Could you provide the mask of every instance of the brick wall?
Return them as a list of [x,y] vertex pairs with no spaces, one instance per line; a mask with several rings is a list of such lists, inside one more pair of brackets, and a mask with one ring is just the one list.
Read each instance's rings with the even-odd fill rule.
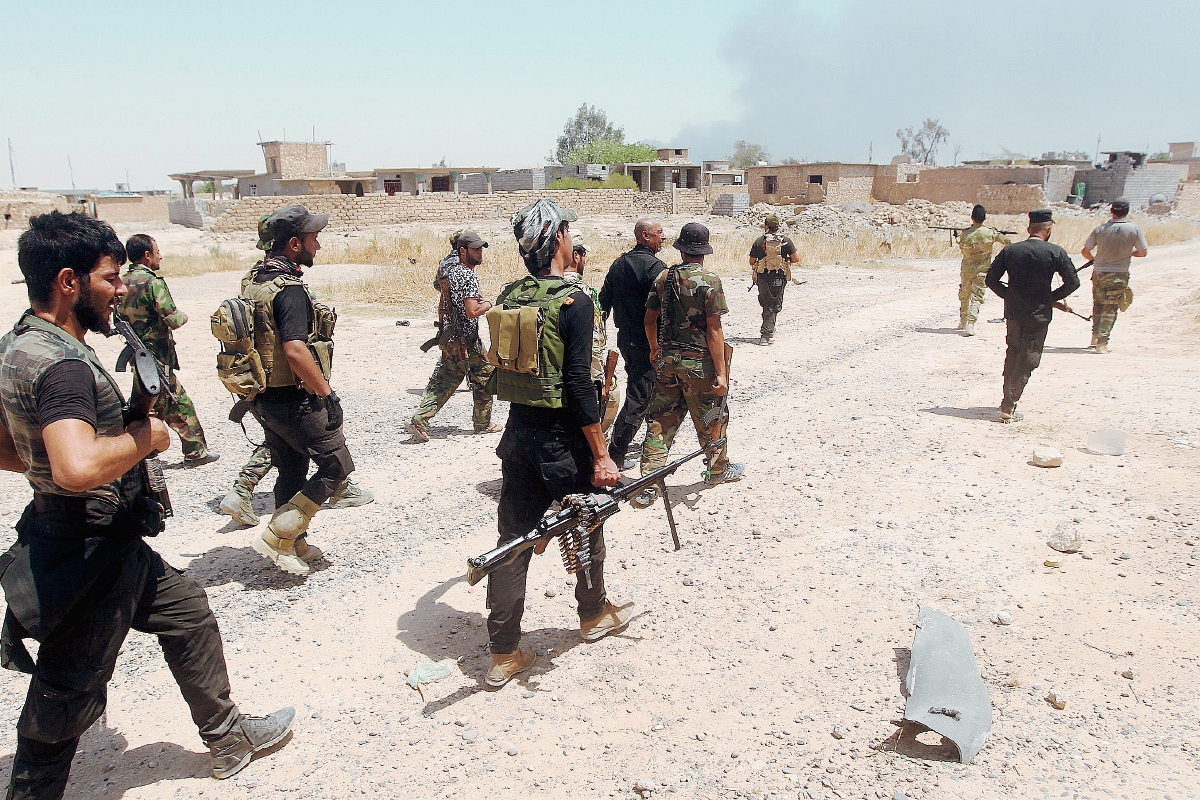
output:
[[1036,209],[1044,208],[1048,205],[1045,189],[1039,184],[1008,184],[1006,185],[987,185],[978,187],[974,202],[984,205],[989,214],[1023,214]]
[[1175,210],[1177,214],[1196,218],[1200,218],[1200,182],[1187,182],[1181,186],[1175,202]]
[[[287,204],[302,203],[313,213],[329,213],[331,226],[357,228],[414,222],[449,223],[479,219],[506,219],[522,207],[543,197],[549,197],[565,207],[573,208],[583,217],[592,215],[631,214],[663,215],[671,213],[672,193],[598,189],[591,190],[499,192],[490,195],[441,193],[428,193],[420,196],[404,195],[368,195],[360,198],[352,195],[318,195],[287,197],[252,197],[235,201],[227,211],[212,221],[211,229],[218,232],[255,231],[259,217]],[[675,192],[676,214],[697,215],[705,213],[707,206],[701,191],[681,189]]]
[[869,176],[862,177],[846,177],[827,183],[824,194],[824,203],[839,204],[855,201],[862,201],[871,202],[874,178]]
[[[322,143],[292,142],[271,142],[264,144],[263,150],[266,172],[274,172],[284,178],[294,178],[329,174],[326,145]],[[271,169],[271,160],[275,158],[277,171]]]

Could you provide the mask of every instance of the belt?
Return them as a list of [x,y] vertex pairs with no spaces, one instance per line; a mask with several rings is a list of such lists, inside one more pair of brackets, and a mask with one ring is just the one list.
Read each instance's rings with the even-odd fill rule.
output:
[[35,492],[33,499],[34,509],[41,514],[60,514],[83,517],[86,515],[86,503],[89,498],[76,496],[67,496]]

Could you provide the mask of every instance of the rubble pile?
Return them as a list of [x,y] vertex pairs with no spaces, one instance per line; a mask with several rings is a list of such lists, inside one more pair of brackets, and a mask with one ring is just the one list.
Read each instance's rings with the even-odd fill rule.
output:
[[932,225],[965,226],[969,224],[971,204],[957,201],[941,204],[915,199],[900,205],[882,203],[850,202],[839,205],[822,204],[773,206],[759,203],[734,218],[738,223],[757,227],[762,225],[766,216],[773,213],[779,216],[787,232],[801,234],[811,233],[834,237],[855,238],[861,233],[870,231],[886,235],[914,232]]

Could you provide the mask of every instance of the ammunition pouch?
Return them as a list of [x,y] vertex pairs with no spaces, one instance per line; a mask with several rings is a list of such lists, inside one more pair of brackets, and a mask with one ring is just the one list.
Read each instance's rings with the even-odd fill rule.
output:
[[492,308],[485,315],[491,333],[491,346],[487,354],[487,361],[495,367],[527,375],[539,375],[538,349],[545,323],[545,313],[543,309],[533,306],[522,306],[517,308]]
[[242,298],[232,298],[223,302],[210,317],[211,332],[221,343],[221,350],[217,357],[217,370],[219,379],[229,392],[243,398],[252,399],[267,387],[267,375],[259,354],[254,345],[254,317],[252,305]]

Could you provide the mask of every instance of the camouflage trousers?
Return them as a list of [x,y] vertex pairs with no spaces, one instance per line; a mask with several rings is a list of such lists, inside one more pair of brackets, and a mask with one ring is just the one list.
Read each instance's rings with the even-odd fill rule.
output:
[[[717,426],[716,439],[726,438],[729,418],[728,409],[724,412],[718,425],[704,427],[701,421],[704,415],[721,404],[721,398],[714,393],[715,369],[711,358],[706,354],[665,353],[656,372],[655,388],[647,409],[647,432],[643,446],[640,473],[645,474],[665,465],[674,439],[686,415],[690,415],[701,446],[707,446],[713,439],[711,432]],[[726,444],[716,453],[707,458],[708,473],[722,474],[728,464]]]
[[178,380],[174,371],[169,371],[170,385],[175,395],[174,402],[163,397],[159,400],[152,414],[164,421],[179,436],[183,453],[186,458],[200,458],[207,454],[208,450],[203,430],[193,403]]
[[251,492],[273,467],[270,449],[265,443],[256,447],[250,458],[242,467],[239,474],[238,482],[243,484]]
[[442,355],[427,385],[425,394],[413,418],[413,423],[425,428],[466,378],[473,394],[473,426],[476,431],[483,431],[491,425],[492,399],[485,388],[494,368],[486,360],[479,339],[466,348],[467,355],[465,360],[456,346],[442,346]]
[[1093,284],[1092,345],[1107,345],[1119,311],[1126,311],[1132,303],[1133,295],[1132,290],[1129,286],[1129,273],[1093,273],[1092,280]]
[[962,266],[960,273],[960,286],[959,290],[960,310],[960,324],[964,325],[976,323],[980,310],[985,298],[986,290],[985,279],[987,274],[988,266],[984,265],[981,269],[973,266]]

